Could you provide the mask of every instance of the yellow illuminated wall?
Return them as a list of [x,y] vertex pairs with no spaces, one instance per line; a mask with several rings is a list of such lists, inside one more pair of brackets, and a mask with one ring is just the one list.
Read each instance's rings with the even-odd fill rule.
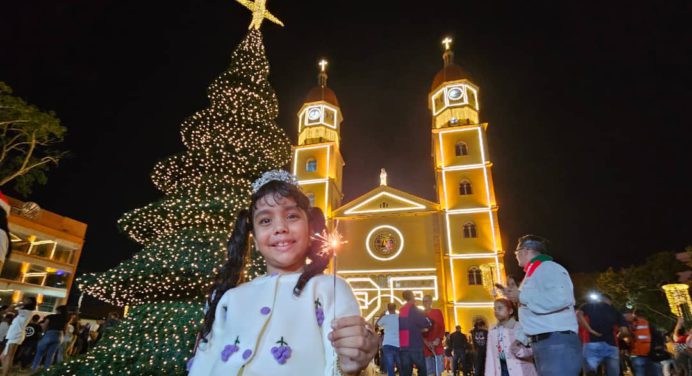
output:
[[299,144],[293,148],[292,172],[298,179],[301,186],[316,207],[320,207],[329,218],[333,210],[340,206],[342,198],[342,174],[344,162],[339,149],[339,133],[342,117],[338,107],[324,101],[306,102],[298,113],[299,126]]
[[[348,242],[338,249],[337,273],[349,282],[360,305],[363,315],[369,320],[376,318],[390,301],[402,305],[401,295],[404,290],[411,290],[419,301],[425,293],[433,296],[435,306],[443,310],[446,320],[446,329],[450,331],[458,324],[466,331],[471,330],[473,319],[481,315],[490,323],[495,322],[492,315],[493,283],[504,283],[503,255],[486,133],[487,124],[479,122],[479,88],[466,77],[455,77],[447,71],[452,54],[447,50],[441,81],[437,77],[428,97],[432,123],[431,129],[433,165],[439,202],[432,202],[387,185],[386,171],[382,171],[379,186],[375,186],[376,176],[362,178],[372,179],[375,188],[342,206],[341,199],[343,161],[339,149],[342,116],[333,92],[330,100],[306,101],[298,113],[298,145],[294,147],[292,170],[315,205],[323,209],[332,227],[339,223],[339,230]],[[321,72],[322,81],[326,88],[326,74]]]
[[[488,158],[486,134],[487,124],[478,124],[478,88],[467,79],[444,81],[429,94],[429,106],[432,116],[432,126],[433,154],[438,195],[440,199],[445,241],[443,251],[444,267],[442,273],[449,288],[445,292],[448,323],[459,323],[466,329],[476,316],[482,316],[492,323],[492,305],[493,297],[489,288],[494,283],[504,283],[504,272],[500,261],[503,256],[491,170],[492,164]],[[481,267],[492,268],[493,273],[485,273],[486,278],[491,277],[493,281],[484,281],[483,285],[471,284],[470,270]],[[459,97],[464,100],[454,102],[452,97]],[[443,95],[449,96],[445,102]]]

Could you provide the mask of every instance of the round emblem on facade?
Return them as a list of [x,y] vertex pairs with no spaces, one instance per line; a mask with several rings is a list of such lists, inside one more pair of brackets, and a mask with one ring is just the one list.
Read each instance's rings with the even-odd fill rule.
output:
[[457,100],[461,98],[463,94],[462,88],[456,87],[451,89],[448,92],[448,98],[451,100]]
[[321,112],[319,108],[313,108],[308,111],[308,119],[313,121],[319,119]]
[[404,239],[402,233],[395,227],[387,225],[383,225],[374,228],[370,231],[366,239],[366,247],[370,255],[377,260],[384,261],[391,260],[397,257],[403,249],[404,245]]

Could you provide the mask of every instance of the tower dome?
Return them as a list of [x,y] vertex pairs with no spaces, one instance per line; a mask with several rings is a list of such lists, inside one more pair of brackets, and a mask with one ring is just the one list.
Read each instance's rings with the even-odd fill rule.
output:
[[431,92],[437,88],[445,82],[469,78],[469,74],[458,65],[453,62],[448,63],[435,75],[431,88]]
[[449,48],[452,41],[451,38],[446,38],[443,42],[445,46],[445,51],[443,55],[444,66],[435,76],[430,90],[433,91],[445,82],[466,79],[470,79],[469,74],[454,62],[454,52]]
[[321,101],[324,101],[336,106],[340,106],[338,100],[333,90],[326,86],[326,82],[324,86],[318,85],[312,88],[308,93],[305,100],[305,103]]
[[320,101],[324,101],[338,107],[339,103],[336,95],[333,90],[327,87],[327,80],[328,76],[326,72],[327,61],[323,59],[319,62],[320,67],[320,71],[318,77],[318,85],[312,88],[308,93],[305,100],[305,103],[315,102]]

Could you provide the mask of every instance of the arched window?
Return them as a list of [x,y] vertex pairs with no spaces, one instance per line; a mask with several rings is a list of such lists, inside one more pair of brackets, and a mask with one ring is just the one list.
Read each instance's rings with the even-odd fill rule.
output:
[[455,146],[455,155],[458,156],[463,156],[468,155],[468,148],[467,144],[462,141],[458,141]]
[[315,201],[315,197],[314,193],[310,192],[307,192],[306,195],[309,200],[310,206],[313,207],[314,207]]
[[388,208],[389,206],[390,205],[386,202],[381,202],[379,206],[381,208]]
[[471,266],[468,271],[468,284],[471,285],[481,285],[483,284],[482,273],[481,269],[479,267],[475,266]]
[[469,222],[463,225],[463,237],[466,238],[476,238],[477,236],[476,224]]
[[473,194],[472,189],[471,182],[468,180],[463,180],[460,182],[459,189],[459,194],[462,195],[469,195]]
[[317,169],[317,163],[316,159],[312,158],[311,158],[307,160],[306,165],[306,171],[309,172],[315,172]]

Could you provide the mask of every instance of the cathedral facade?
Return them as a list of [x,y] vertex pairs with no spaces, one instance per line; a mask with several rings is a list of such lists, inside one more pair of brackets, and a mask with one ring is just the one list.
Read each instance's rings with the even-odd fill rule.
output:
[[439,202],[432,202],[387,185],[386,171],[382,170],[379,184],[370,191],[348,203],[342,203],[342,172],[345,164],[340,151],[340,129],[343,117],[336,95],[327,85],[326,62],[322,61],[318,84],[308,94],[298,114],[298,142],[293,149],[292,172],[314,205],[322,209],[333,227],[338,224],[338,230],[348,242],[337,250],[337,273],[350,283],[359,302],[363,316],[370,320],[379,316],[390,302],[403,305],[401,295],[404,290],[412,290],[418,300],[428,294],[432,296],[435,306],[443,311],[449,332],[458,324],[467,332],[471,327],[472,320],[480,316],[492,323],[493,291],[494,283],[504,283],[503,254],[486,135],[488,124],[479,122],[479,88],[454,61],[449,39],[445,39],[444,66],[435,76],[428,97],[428,106],[431,116],[431,145]]

